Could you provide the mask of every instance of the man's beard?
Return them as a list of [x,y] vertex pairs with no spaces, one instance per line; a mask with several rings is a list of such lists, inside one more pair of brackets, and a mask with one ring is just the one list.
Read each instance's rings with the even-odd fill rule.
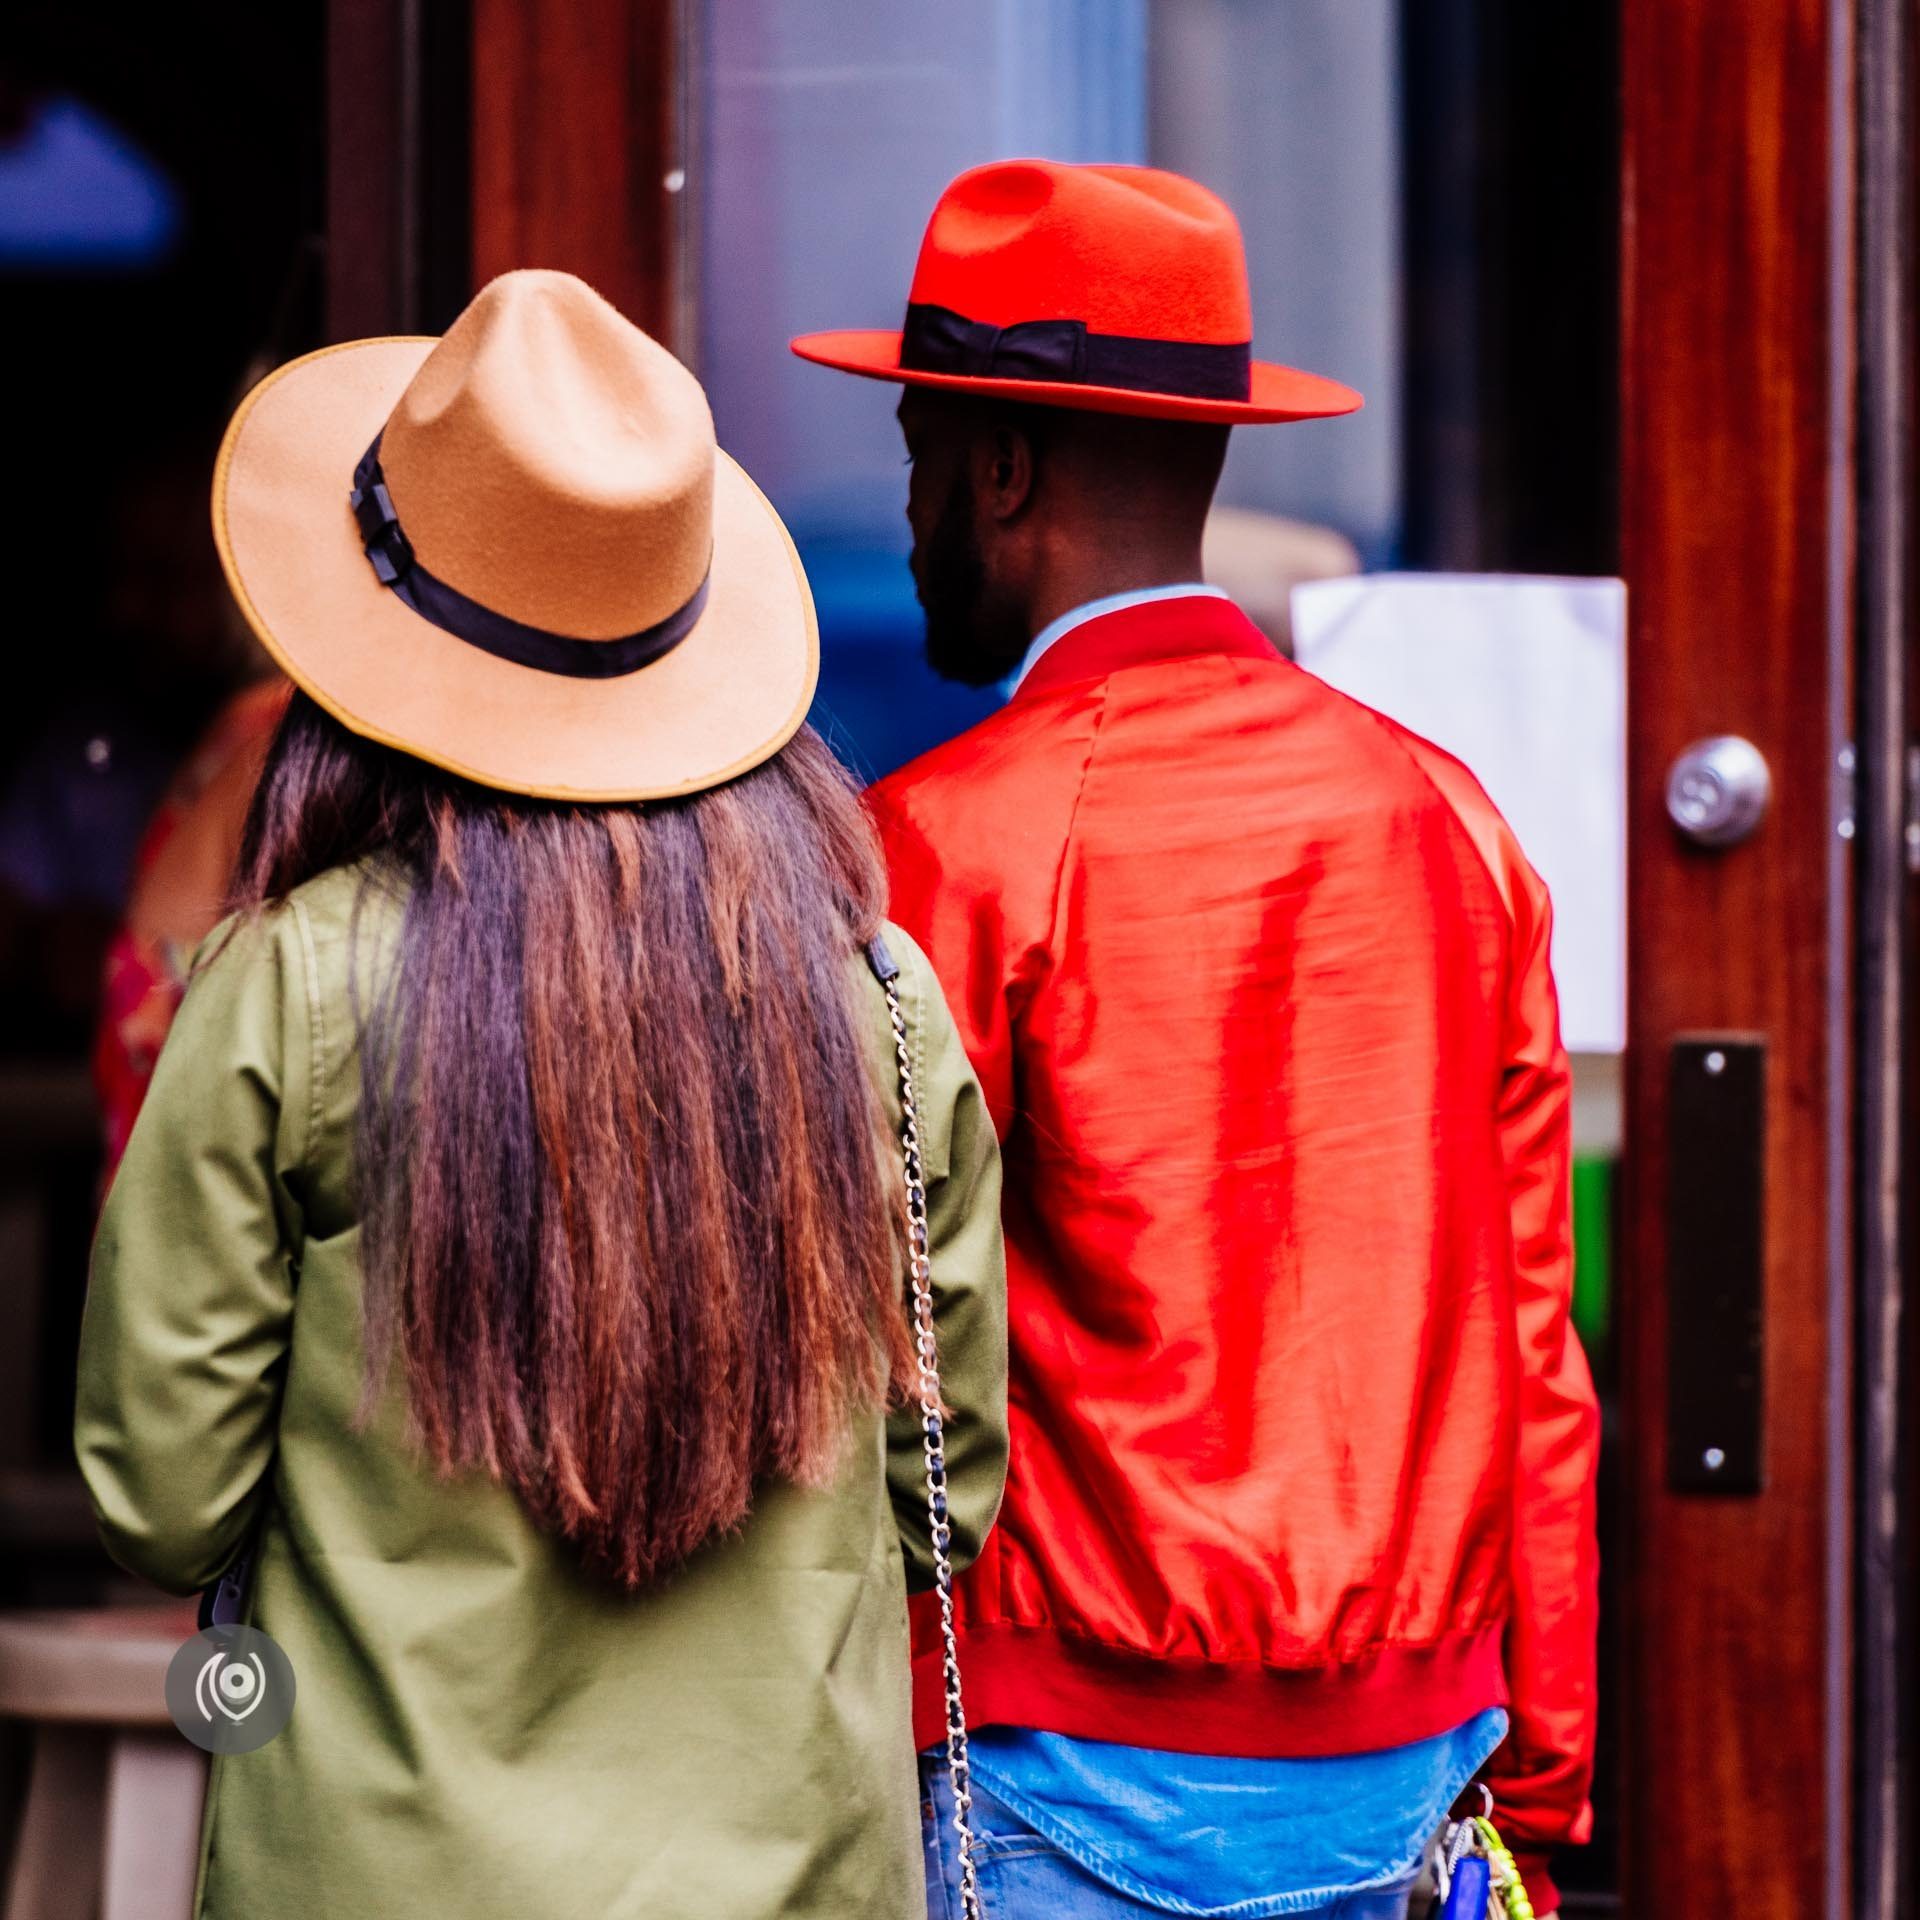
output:
[[931,669],[942,678],[975,688],[990,686],[1011,674],[1023,660],[1030,639],[1022,615],[990,590],[982,551],[976,532],[973,493],[969,477],[957,476],[940,516],[921,553],[915,588],[925,615],[925,653]]

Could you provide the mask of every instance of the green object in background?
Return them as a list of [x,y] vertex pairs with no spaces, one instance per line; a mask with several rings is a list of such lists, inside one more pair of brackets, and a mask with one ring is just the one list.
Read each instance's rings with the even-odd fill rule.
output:
[[1591,1352],[1604,1346],[1609,1333],[1613,1292],[1613,1248],[1618,1160],[1614,1154],[1576,1155],[1573,1162],[1572,1189],[1575,1262],[1573,1317],[1578,1334]]

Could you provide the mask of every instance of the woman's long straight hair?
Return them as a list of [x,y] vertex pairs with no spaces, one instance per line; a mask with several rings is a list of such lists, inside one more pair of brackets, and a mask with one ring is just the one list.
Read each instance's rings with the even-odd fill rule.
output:
[[595,806],[543,802],[482,788],[356,736],[297,693],[271,751],[245,831],[236,887],[242,908],[263,909],[326,869],[366,861],[367,885],[398,877],[409,888],[399,944],[359,998],[361,1100],[356,1165],[363,1224],[370,1407],[397,1349],[418,1439],[439,1471],[482,1470],[516,1489],[537,1522],[626,1589],[648,1584],[742,1520],[760,1479],[824,1485],[842,1462],[853,1416],[905,1377],[898,1228],[882,1152],[883,1118],[862,1038],[856,954],[878,928],[885,883],[871,829],[844,772],[810,729],[754,772],[686,800]]

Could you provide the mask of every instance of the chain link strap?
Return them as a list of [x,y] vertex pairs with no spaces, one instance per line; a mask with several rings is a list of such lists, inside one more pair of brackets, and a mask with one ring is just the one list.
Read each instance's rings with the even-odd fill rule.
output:
[[959,1849],[961,1902],[964,1920],[982,1920],[972,1825],[968,1736],[962,1696],[955,1616],[943,1411],[931,1277],[927,1210],[911,1052],[896,971],[882,949],[874,959],[887,999],[898,1065],[907,1214],[908,1256],[931,1541],[942,1638],[946,1746],[954,1803],[953,1826]]

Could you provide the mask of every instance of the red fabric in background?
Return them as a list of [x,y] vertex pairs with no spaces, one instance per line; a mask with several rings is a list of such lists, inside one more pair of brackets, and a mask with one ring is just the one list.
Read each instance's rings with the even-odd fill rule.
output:
[[[1228,602],[1190,597],[1102,615],[1058,640],[1004,711],[882,783],[871,796],[893,871],[893,911],[938,969],[1004,1139],[1011,1323],[1013,1466],[1001,1522],[959,1589],[962,1655],[975,1717],[1175,1750],[1258,1753],[1358,1751],[1424,1737],[1508,1698],[1514,1729],[1494,1768],[1502,1825],[1547,1912],[1546,1848],[1586,1836],[1594,1718],[1596,1405],[1570,1317],[1569,1082],[1549,968],[1546,893],[1492,806],[1457,762],[1289,665]],[[915,1613],[920,1738],[940,1728],[937,1637],[925,1605]]]
[[182,997],[196,949],[222,917],[252,793],[287,702],[289,686],[276,676],[241,691],[222,708],[170,786],[137,851],[129,905],[104,957],[101,1011],[91,1063],[104,1132],[103,1192],[119,1163]]

